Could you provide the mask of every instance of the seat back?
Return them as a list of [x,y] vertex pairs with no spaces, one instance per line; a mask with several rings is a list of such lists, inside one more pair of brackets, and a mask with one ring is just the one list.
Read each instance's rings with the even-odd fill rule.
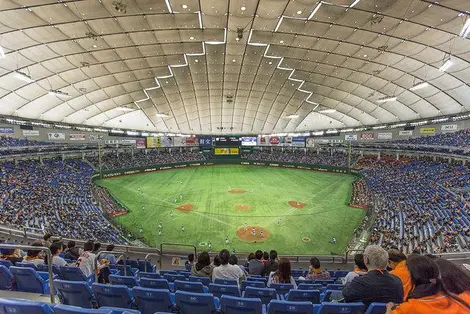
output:
[[32,268],[37,271],[38,271],[38,269],[36,265],[32,263],[28,262],[18,262],[14,265],[17,267],[25,267]]
[[130,289],[124,285],[107,285],[103,284],[93,283],[92,288],[93,291],[100,307],[105,306],[125,308],[131,308],[133,304],[133,300]]
[[214,283],[218,284],[227,285],[238,285],[238,281],[233,279],[226,279],[216,278],[214,282]]
[[34,269],[26,267],[19,267],[11,266],[9,270],[16,280],[17,290],[23,292],[39,293],[44,294],[48,293],[45,287],[45,281],[38,275]]
[[251,298],[260,298],[263,304],[267,305],[271,300],[275,300],[277,298],[277,294],[275,289],[271,288],[262,288],[250,287],[246,287],[244,294],[244,297]]
[[241,289],[243,291],[245,291],[247,287],[265,288],[266,286],[264,282],[256,281],[250,281],[244,280],[243,282],[242,280]]
[[328,284],[326,288],[328,290],[342,290],[344,287],[344,285],[340,284]]
[[125,276],[113,275],[109,275],[109,280],[111,284],[116,285],[124,285],[130,288],[133,288],[134,286],[138,286],[138,285],[135,278],[132,276]]
[[86,282],[69,281],[59,280],[54,280],[54,286],[56,290],[58,296],[62,304],[76,306],[84,308],[93,308],[96,302],[94,298],[93,292],[90,287]]
[[322,302],[321,306],[320,307],[319,314],[360,314],[364,313],[364,309],[365,307],[363,303],[362,302],[354,303],[340,303],[326,302]]
[[145,278],[141,278],[140,282],[140,286],[146,288],[159,289],[163,289],[170,290],[170,287],[168,281],[165,279],[157,279]]
[[[154,271],[154,267],[149,260],[144,261],[142,260],[138,260],[138,268],[140,272],[150,272]],[[145,267],[146,266],[148,267]]]
[[164,276],[166,274],[177,274],[176,271],[172,270],[160,270],[159,272],[161,276]]
[[165,275],[164,273],[164,278],[168,280],[168,282],[174,282],[176,280],[185,281],[186,279],[187,278],[183,275],[179,274],[172,274],[166,273]]
[[386,303],[384,303],[374,302],[370,304],[365,314],[384,314],[386,311]]
[[292,277],[299,277],[304,275],[305,271],[300,269],[292,269],[291,272]]
[[174,291],[182,290],[185,291],[197,293],[204,293],[204,287],[202,283],[198,282],[191,282],[187,281],[175,280],[174,283]]
[[[43,264],[39,264],[36,266],[38,271],[44,272],[48,272],[49,271],[48,266],[49,265]],[[60,277],[60,273],[58,267],[56,265],[52,265],[53,274],[55,275],[59,275]]]
[[262,301],[258,298],[244,298],[236,297],[225,295],[223,295],[220,300],[220,304],[221,312],[225,314],[241,314],[239,313],[248,314],[262,314],[263,310]]
[[162,279],[162,277],[161,275],[157,273],[145,272],[140,271],[138,275],[140,279],[141,278],[145,278],[158,279]]
[[344,298],[341,290],[326,290],[323,297],[322,302],[335,302],[342,301]]
[[237,285],[223,285],[215,284],[211,283],[210,285],[209,283],[209,292],[213,294],[215,296],[220,298],[222,295],[226,295],[230,296],[239,297],[241,296],[240,291]]
[[151,289],[139,287],[134,287],[133,292],[138,308],[142,314],[152,314],[159,311],[165,312],[166,311],[170,313],[174,306],[174,304],[171,299],[170,292],[165,289]]
[[205,277],[193,276],[189,276],[189,281],[194,282],[200,282],[205,286],[210,286],[208,285],[212,282],[211,281],[210,277]]
[[0,313],[5,314],[53,314],[54,312],[48,304],[41,302],[35,302],[27,300],[4,299],[0,299]]
[[216,309],[213,295],[209,293],[193,293],[179,290],[181,291],[176,291],[175,296],[176,304],[179,314],[202,314],[213,313]]
[[321,303],[320,302],[320,291],[318,290],[305,290],[293,289],[288,292],[287,297],[286,296],[287,301],[309,301],[315,304]]
[[266,286],[267,282],[267,278],[261,277],[248,276],[247,279],[249,281],[257,281],[264,282]]
[[334,280],[330,279],[331,280],[315,280],[315,283],[320,284],[324,285],[322,286],[327,286],[329,284],[334,284]]
[[0,259],[0,265],[2,265],[8,268],[14,265],[13,264],[11,261],[3,259]]
[[294,289],[294,285],[292,284],[286,284],[276,283],[272,283],[270,286],[270,288],[272,288],[276,290],[277,294],[283,295],[289,292],[290,289]]
[[79,268],[77,267],[62,266],[59,269],[61,276],[62,279],[69,281],[86,281],[87,278],[85,276]]
[[125,265],[116,265],[116,269],[120,270],[119,271],[119,275],[122,276],[134,276],[134,273],[131,266],[129,265],[123,266]]
[[267,314],[288,314],[292,313],[301,314],[312,314],[314,308],[312,303],[304,301],[300,302],[294,302],[286,301],[274,300],[269,303],[267,310]]
[[6,266],[2,265],[0,265],[0,290],[12,290],[13,281],[13,277],[9,270]]
[[339,270],[334,272],[334,277],[337,278],[341,278],[346,276],[349,272],[350,271]]
[[113,311],[109,309],[87,309],[74,306],[72,306],[60,304],[61,305],[56,305],[54,308],[54,313],[57,314],[113,314]]
[[321,290],[323,286],[322,284],[306,284],[302,283],[298,285],[298,289],[303,290]]

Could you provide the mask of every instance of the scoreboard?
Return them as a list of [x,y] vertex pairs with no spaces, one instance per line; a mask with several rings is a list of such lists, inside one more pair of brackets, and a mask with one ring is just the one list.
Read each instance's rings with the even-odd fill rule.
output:
[[239,137],[229,136],[225,136],[219,137],[221,136],[217,137],[214,137],[214,146],[217,147],[239,147],[241,144],[240,138]]

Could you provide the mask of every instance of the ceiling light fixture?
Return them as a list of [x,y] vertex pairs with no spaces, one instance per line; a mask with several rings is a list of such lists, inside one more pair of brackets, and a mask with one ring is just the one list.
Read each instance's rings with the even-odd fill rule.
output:
[[156,113],[155,116],[158,117],[162,118],[167,117],[169,117],[169,115],[162,113]]
[[5,53],[2,47],[0,45],[0,58],[3,58],[1,59],[5,58]]
[[244,7],[243,5],[241,8],[241,11],[245,11],[246,9],[245,5]]
[[284,40],[280,40],[279,43],[282,44],[284,43]]
[[450,57],[446,59],[444,63],[439,69],[439,71],[444,72],[448,70],[454,63]]
[[348,7],[351,8],[352,8],[360,2],[360,0],[356,0]]
[[300,10],[296,12],[298,16],[299,15],[302,14],[302,11]]
[[120,111],[134,111],[134,109],[127,107],[122,106],[120,107],[115,108]]
[[319,113],[334,113],[338,111],[335,109],[326,109],[324,110],[320,110]]
[[50,95],[61,97],[70,98],[71,96],[67,93],[63,92],[59,90],[51,90],[47,93]]
[[422,83],[417,84],[410,88],[411,91],[415,91],[429,86],[429,83],[425,82],[420,82]]
[[383,98],[379,99],[378,98],[377,103],[381,103],[392,102],[397,100],[397,97],[387,97]]
[[189,7],[185,4],[183,4],[182,7],[183,9],[187,9]]
[[313,17],[317,12],[320,8],[323,3],[321,0],[315,8],[310,15],[307,20],[309,20],[313,18]]
[[29,75],[23,72],[19,71],[15,71],[15,76],[16,78],[26,82],[29,83],[35,82],[35,80]]
[[299,115],[295,114],[290,114],[292,115],[287,115],[286,118],[289,119],[295,119],[299,118]]
[[194,37],[192,36],[188,39],[193,40],[194,40]]
[[470,34],[470,18],[468,18],[465,23],[460,33],[460,37],[465,38]]

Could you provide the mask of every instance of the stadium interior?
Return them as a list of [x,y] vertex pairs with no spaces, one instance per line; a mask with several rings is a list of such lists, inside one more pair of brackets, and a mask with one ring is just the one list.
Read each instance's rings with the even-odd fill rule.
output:
[[0,314],[145,314],[168,313],[193,314],[340,314],[470,313],[470,0],[0,0]]

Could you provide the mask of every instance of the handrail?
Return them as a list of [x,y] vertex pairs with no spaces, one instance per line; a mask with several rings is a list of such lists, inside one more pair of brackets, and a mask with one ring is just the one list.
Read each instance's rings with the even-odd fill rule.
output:
[[160,269],[162,269],[162,254],[160,253],[161,254],[155,253],[148,253],[144,258],[144,263],[145,263],[144,267],[144,271],[147,272],[147,265],[148,257],[151,256],[155,256],[160,257],[159,263],[160,265]]
[[[95,271],[97,268],[97,266],[99,262],[99,258],[101,254],[105,253],[116,254],[114,253],[119,253],[121,252],[114,251],[108,251],[104,250],[102,251],[98,251],[95,256],[95,262],[94,260],[95,266]],[[123,258],[124,268],[124,276],[127,276],[126,264],[127,254],[124,252],[122,252],[122,254],[118,257],[118,261],[121,257],[125,257]],[[95,276],[95,280],[98,284],[99,275],[99,274]]]
[[51,303],[54,304],[55,302],[53,279],[52,255],[50,249],[46,247],[30,246],[25,245],[5,244],[1,243],[3,244],[0,244],[0,248],[7,249],[19,249],[23,250],[40,251],[45,251],[47,258],[48,264],[49,286]]
[[[163,252],[163,245],[181,246],[182,247],[190,247],[194,248],[194,253],[195,259],[197,256],[197,249],[195,245],[184,244],[176,243],[161,243],[160,246],[160,253],[163,258],[164,253]],[[160,258],[160,270],[162,267],[162,258]]]
[[345,262],[348,263],[348,257],[350,252],[363,252],[366,250],[362,249],[349,249],[351,250],[347,250],[346,253],[345,258]]

